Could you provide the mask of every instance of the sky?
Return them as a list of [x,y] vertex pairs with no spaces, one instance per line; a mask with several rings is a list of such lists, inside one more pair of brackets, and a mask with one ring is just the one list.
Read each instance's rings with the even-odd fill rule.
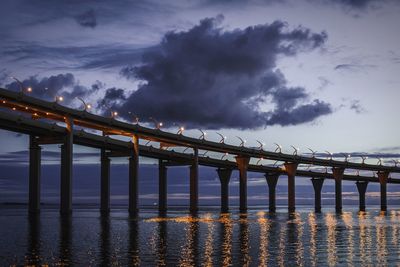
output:
[[[207,139],[219,141],[217,131],[227,136],[227,143],[239,145],[240,141],[236,136],[247,140],[246,146],[257,146],[257,139],[265,143],[265,149],[275,150],[275,143],[282,144],[284,152],[293,153],[292,145],[300,148],[301,153],[309,153],[308,147],[321,153],[326,151],[356,155],[371,153],[368,163],[377,163],[379,157],[385,158],[384,164],[393,164],[390,160],[399,158],[400,146],[397,140],[400,128],[396,120],[400,110],[398,103],[400,79],[400,36],[398,26],[400,22],[400,0],[258,0],[112,1],[96,1],[4,0],[0,12],[0,86],[19,91],[19,84],[11,76],[21,80],[24,86],[33,88],[33,96],[52,101],[58,95],[64,96],[63,105],[82,109],[79,97],[94,106],[91,112],[108,116],[112,110],[118,111],[118,119],[132,122],[137,115],[140,123],[152,127],[154,120],[163,122],[165,131],[176,132],[181,125],[185,127],[185,135],[196,137],[200,136],[198,129],[207,130]],[[0,131],[2,163],[6,168],[18,163],[27,163],[27,137]],[[91,164],[97,161],[97,152],[77,146],[74,154],[80,154],[76,164]],[[44,162],[50,166],[58,157],[56,145],[44,148],[49,158]],[[361,161],[361,157],[353,157],[352,161]]]

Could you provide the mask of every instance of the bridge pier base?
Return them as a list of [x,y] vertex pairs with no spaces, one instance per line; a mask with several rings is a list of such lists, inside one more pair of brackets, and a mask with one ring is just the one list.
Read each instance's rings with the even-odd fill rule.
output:
[[244,213],[247,212],[247,170],[250,159],[249,157],[240,156],[236,156],[236,161],[238,166],[239,172],[240,195],[240,212]]
[[344,168],[338,167],[333,167],[332,170],[333,175],[335,182],[335,207],[336,213],[341,213],[342,211],[342,183],[344,171]]
[[190,167],[190,213],[194,214],[197,213],[198,209],[198,149],[194,147],[194,152],[192,165]]
[[315,213],[321,213],[321,192],[324,181],[324,179],[322,178],[313,178],[311,179],[313,186],[314,190],[315,202]]
[[357,181],[356,184],[359,194],[359,211],[360,211],[364,212],[366,210],[365,199],[365,195],[368,184],[368,181]]
[[29,159],[29,213],[36,213],[40,211],[40,187],[41,165],[41,148],[36,141],[36,137],[31,135],[30,138],[30,145],[29,150],[30,148]]
[[297,169],[298,163],[295,163],[287,162],[283,165],[285,166],[285,170],[288,176],[288,212],[291,213],[295,212],[295,177]]
[[60,194],[61,198],[60,209],[61,214],[68,214],[72,212],[72,175],[73,153],[73,120],[70,118],[66,118],[67,129],[67,133],[64,139],[64,143],[61,146],[61,186],[60,190],[61,190]]
[[380,184],[381,205],[381,210],[382,212],[386,212],[387,210],[387,183],[389,175],[389,172],[385,171],[383,172],[379,172],[377,173]]
[[266,173],[265,175],[268,186],[269,194],[269,212],[271,213],[275,213],[276,211],[276,187],[279,176],[279,173]]
[[103,213],[108,213],[110,208],[110,160],[108,156],[106,155],[106,151],[103,147],[101,150],[101,188],[100,211]]
[[158,206],[160,215],[161,214],[165,214],[167,210],[167,168],[164,163],[162,159],[159,159],[159,208]]
[[226,168],[218,168],[217,171],[220,180],[221,186],[221,213],[225,213],[229,211],[229,183],[232,171],[232,169]]
[[138,210],[138,186],[139,164],[139,139],[136,135],[132,135],[132,144],[133,146],[131,151],[131,155],[129,158],[129,212],[130,216],[137,216]]

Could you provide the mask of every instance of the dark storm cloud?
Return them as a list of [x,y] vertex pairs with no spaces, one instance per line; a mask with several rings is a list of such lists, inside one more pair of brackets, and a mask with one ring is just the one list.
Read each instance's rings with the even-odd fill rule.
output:
[[53,101],[56,96],[63,96],[67,104],[73,100],[78,97],[84,97],[96,92],[100,89],[101,85],[98,81],[89,88],[79,85],[73,74],[69,73],[64,74],[60,74],[48,77],[39,78],[35,76],[32,76],[27,79],[23,80],[19,82],[15,81],[6,85],[5,87],[10,90],[19,91],[23,88],[31,87],[33,89],[31,95],[35,97]]
[[97,20],[95,11],[92,9],[89,10],[76,16],[75,15],[75,19],[80,26],[94,28],[97,26]]
[[333,112],[329,104],[317,99],[309,101],[309,96],[304,88],[287,86],[285,77],[276,67],[277,55],[293,56],[300,52],[308,51],[321,47],[327,38],[325,33],[313,33],[308,29],[301,27],[289,30],[285,23],[278,21],[273,23],[228,31],[218,28],[223,16],[217,18],[205,19],[188,31],[167,33],[162,41],[158,50],[146,52],[141,65],[125,67],[120,73],[129,79],[141,81],[137,91],[133,92],[119,108],[121,116],[126,116],[130,112],[136,114],[143,120],[153,117],[168,124],[179,123],[189,127],[222,128],[255,128],[270,125],[293,125],[312,121],[321,116]]
[[98,100],[97,107],[100,109],[109,108],[113,107],[119,103],[124,100],[126,100],[126,98],[124,94],[124,90],[119,88],[118,89],[114,87],[115,88],[110,88],[106,89],[104,96],[102,99]]

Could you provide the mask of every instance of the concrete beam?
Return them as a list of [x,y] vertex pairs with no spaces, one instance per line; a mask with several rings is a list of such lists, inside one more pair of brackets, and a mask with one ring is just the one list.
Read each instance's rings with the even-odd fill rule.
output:
[[36,213],[40,211],[40,195],[41,161],[41,148],[38,144],[35,136],[30,135],[29,158],[29,213]]
[[249,157],[241,156],[236,156],[235,158],[239,170],[240,188],[240,212],[247,212],[247,171],[250,159]]

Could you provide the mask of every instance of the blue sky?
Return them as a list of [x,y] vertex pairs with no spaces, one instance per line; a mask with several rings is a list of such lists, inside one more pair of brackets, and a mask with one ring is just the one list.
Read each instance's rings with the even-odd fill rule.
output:
[[[165,130],[176,132],[180,124],[188,128],[185,135],[200,136],[198,128],[208,130],[208,139],[218,140],[217,130],[227,136],[227,143],[240,144],[237,135],[247,140],[246,145],[257,146],[256,139],[266,143],[265,149],[275,150],[274,142],[283,145],[283,150],[292,153],[291,145],[299,147],[302,153],[308,153],[308,147],[318,151],[375,153],[367,162],[376,163],[380,153],[386,158],[385,164],[391,164],[390,159],[397,158],[400,147],[398,141],[399,125],[396,121],[399,111],[400,59],[399,0],[315,0],[193,1],[49,1],[5,0],[0,13],[0,85],[18,91],[18,84],[8,76],[15,76],[27,86],[33,86],[35,96],[50,100],[56,95],[65,95],[65,105],[79,108],[78,96],[93,104],[95,113],[108,113],[110,109],[118,110],[121,120],[133,120],[132,114],[138,114],[142,123],[152,124],[149,116],[165,123]],[[11,151],[27,151],[27,139],[2,130],[0,152],[5,158]],[[96,158],[88,157],[78,163],[93,163]],[[77,146],[76,153],[95,152]],[[58,151],[57,147],[48,147],[44,151]]]

